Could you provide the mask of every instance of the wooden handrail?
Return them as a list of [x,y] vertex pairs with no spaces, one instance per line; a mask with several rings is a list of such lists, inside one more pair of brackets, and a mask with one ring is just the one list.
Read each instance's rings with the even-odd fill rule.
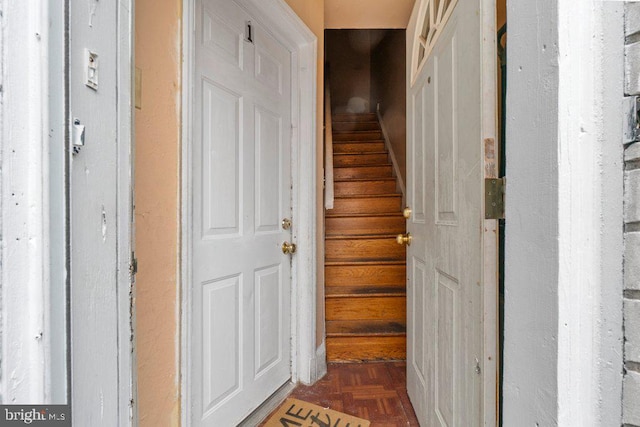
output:
[[325,81],[325,133],[324,137],[325,145],[325,186],[324,190],[325,200],[324,204],[326,209],[333,209],[334,203],[334,182],[333,159],[333,149],[332,126],[331,103],[330,87],[328,77]]

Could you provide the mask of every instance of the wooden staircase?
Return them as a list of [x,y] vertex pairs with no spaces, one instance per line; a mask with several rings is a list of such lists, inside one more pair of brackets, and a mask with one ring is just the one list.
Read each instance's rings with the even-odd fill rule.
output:
[[405,220],[401,212],[402,196],[396,190],[396,182],[376,114],[340,114],[333,116],[334,186],[335,196],[333,209],[326,211],[325,270],[325,296],[327,347],[328,361],[398,360],[406,358],[406,248],[396,243],[395,235],[405,232]]

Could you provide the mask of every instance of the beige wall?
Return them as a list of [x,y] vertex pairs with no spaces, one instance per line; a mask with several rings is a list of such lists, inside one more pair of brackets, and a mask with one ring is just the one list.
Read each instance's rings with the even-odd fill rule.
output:
[[393,28],[402,29],[406,28],[415,0],[325,0],[325,28],[330,29],[347,29],[349,28],[372,29],[376,28],[387,29]]
[[380,111],[389,136],[390,142],[396,158],[402,179],[406,184],[406,69],[406,58],[405,37],[406,31],[402,30],[387,31],[376,49],[372,52],[372,94],[371,98],[373,111],[377,103],[380,103]]
[[317,324],[316,335],[316,341],[319,346],[324,340],[324,222],[323,208],[324,204],[323,193],[323,166],[324,162],[323,151],[323,109],[324,95],[323,91],[324,85],[324,28],[325,0],[286,0],[289,5],[318,38],[317,99],[316,107],[317,123],[316,149],[317,167],[317,196],[316,200],[317,212],[317,228],[318,232],[317,247],[317,313],[316,320]]
[[135,21],[135,65],[142,70],[142,109],[135,109],[135,242],[139,268],[136,278],[136,297],[135,301],[137,366],[137,402],[139,425],[143,427],[179,426],[179,375],[177,370],[179,350],[179,297],[178,290],[179,264],[178,251],[179,245],[180,105],[180,81],[181,0],[136,0]]

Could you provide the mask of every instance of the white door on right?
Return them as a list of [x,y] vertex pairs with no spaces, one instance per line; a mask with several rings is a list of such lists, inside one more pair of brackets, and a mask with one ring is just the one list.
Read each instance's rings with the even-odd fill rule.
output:
[[422,426],[478,426],[484,423],[483,369],[484,345],[483,304],[484,286],[496,286],[485,283],[483,266],[486,261],[483,249],[484,213],[483,183],[485,176],[485,166],[483,134],[483,78],[482,7],[485,0],[425,0],[416,5],[417,20],[407,33],[408,55],[414,62],[409,64],[407,108],[407,201],[413,212],[406,229],[414,238],[407,252],[408,298],[408,327],[407,384],[410,397]]

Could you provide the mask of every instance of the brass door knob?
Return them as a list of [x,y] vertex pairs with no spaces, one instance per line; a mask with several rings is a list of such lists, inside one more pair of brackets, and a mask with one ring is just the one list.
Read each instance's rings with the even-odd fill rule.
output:
[[410,218],[412,213],[412,209],[408,206],[404,208],[403,213],[404,218],[408,219]]
[[288,230],[291,228],[292,224],[291,220],[288,218],[284,218],[281,223],[284,230]]
[[396,238],[397,243],[401,245],[405,245],[409,246],[411,245],[412,237],[409,232],[405,235],[406,234],[398,234]]
[[290,243],[285,241],[282,245],[282,252],[285,254],[293,254],[295,253],[297,248],[295,243]]

